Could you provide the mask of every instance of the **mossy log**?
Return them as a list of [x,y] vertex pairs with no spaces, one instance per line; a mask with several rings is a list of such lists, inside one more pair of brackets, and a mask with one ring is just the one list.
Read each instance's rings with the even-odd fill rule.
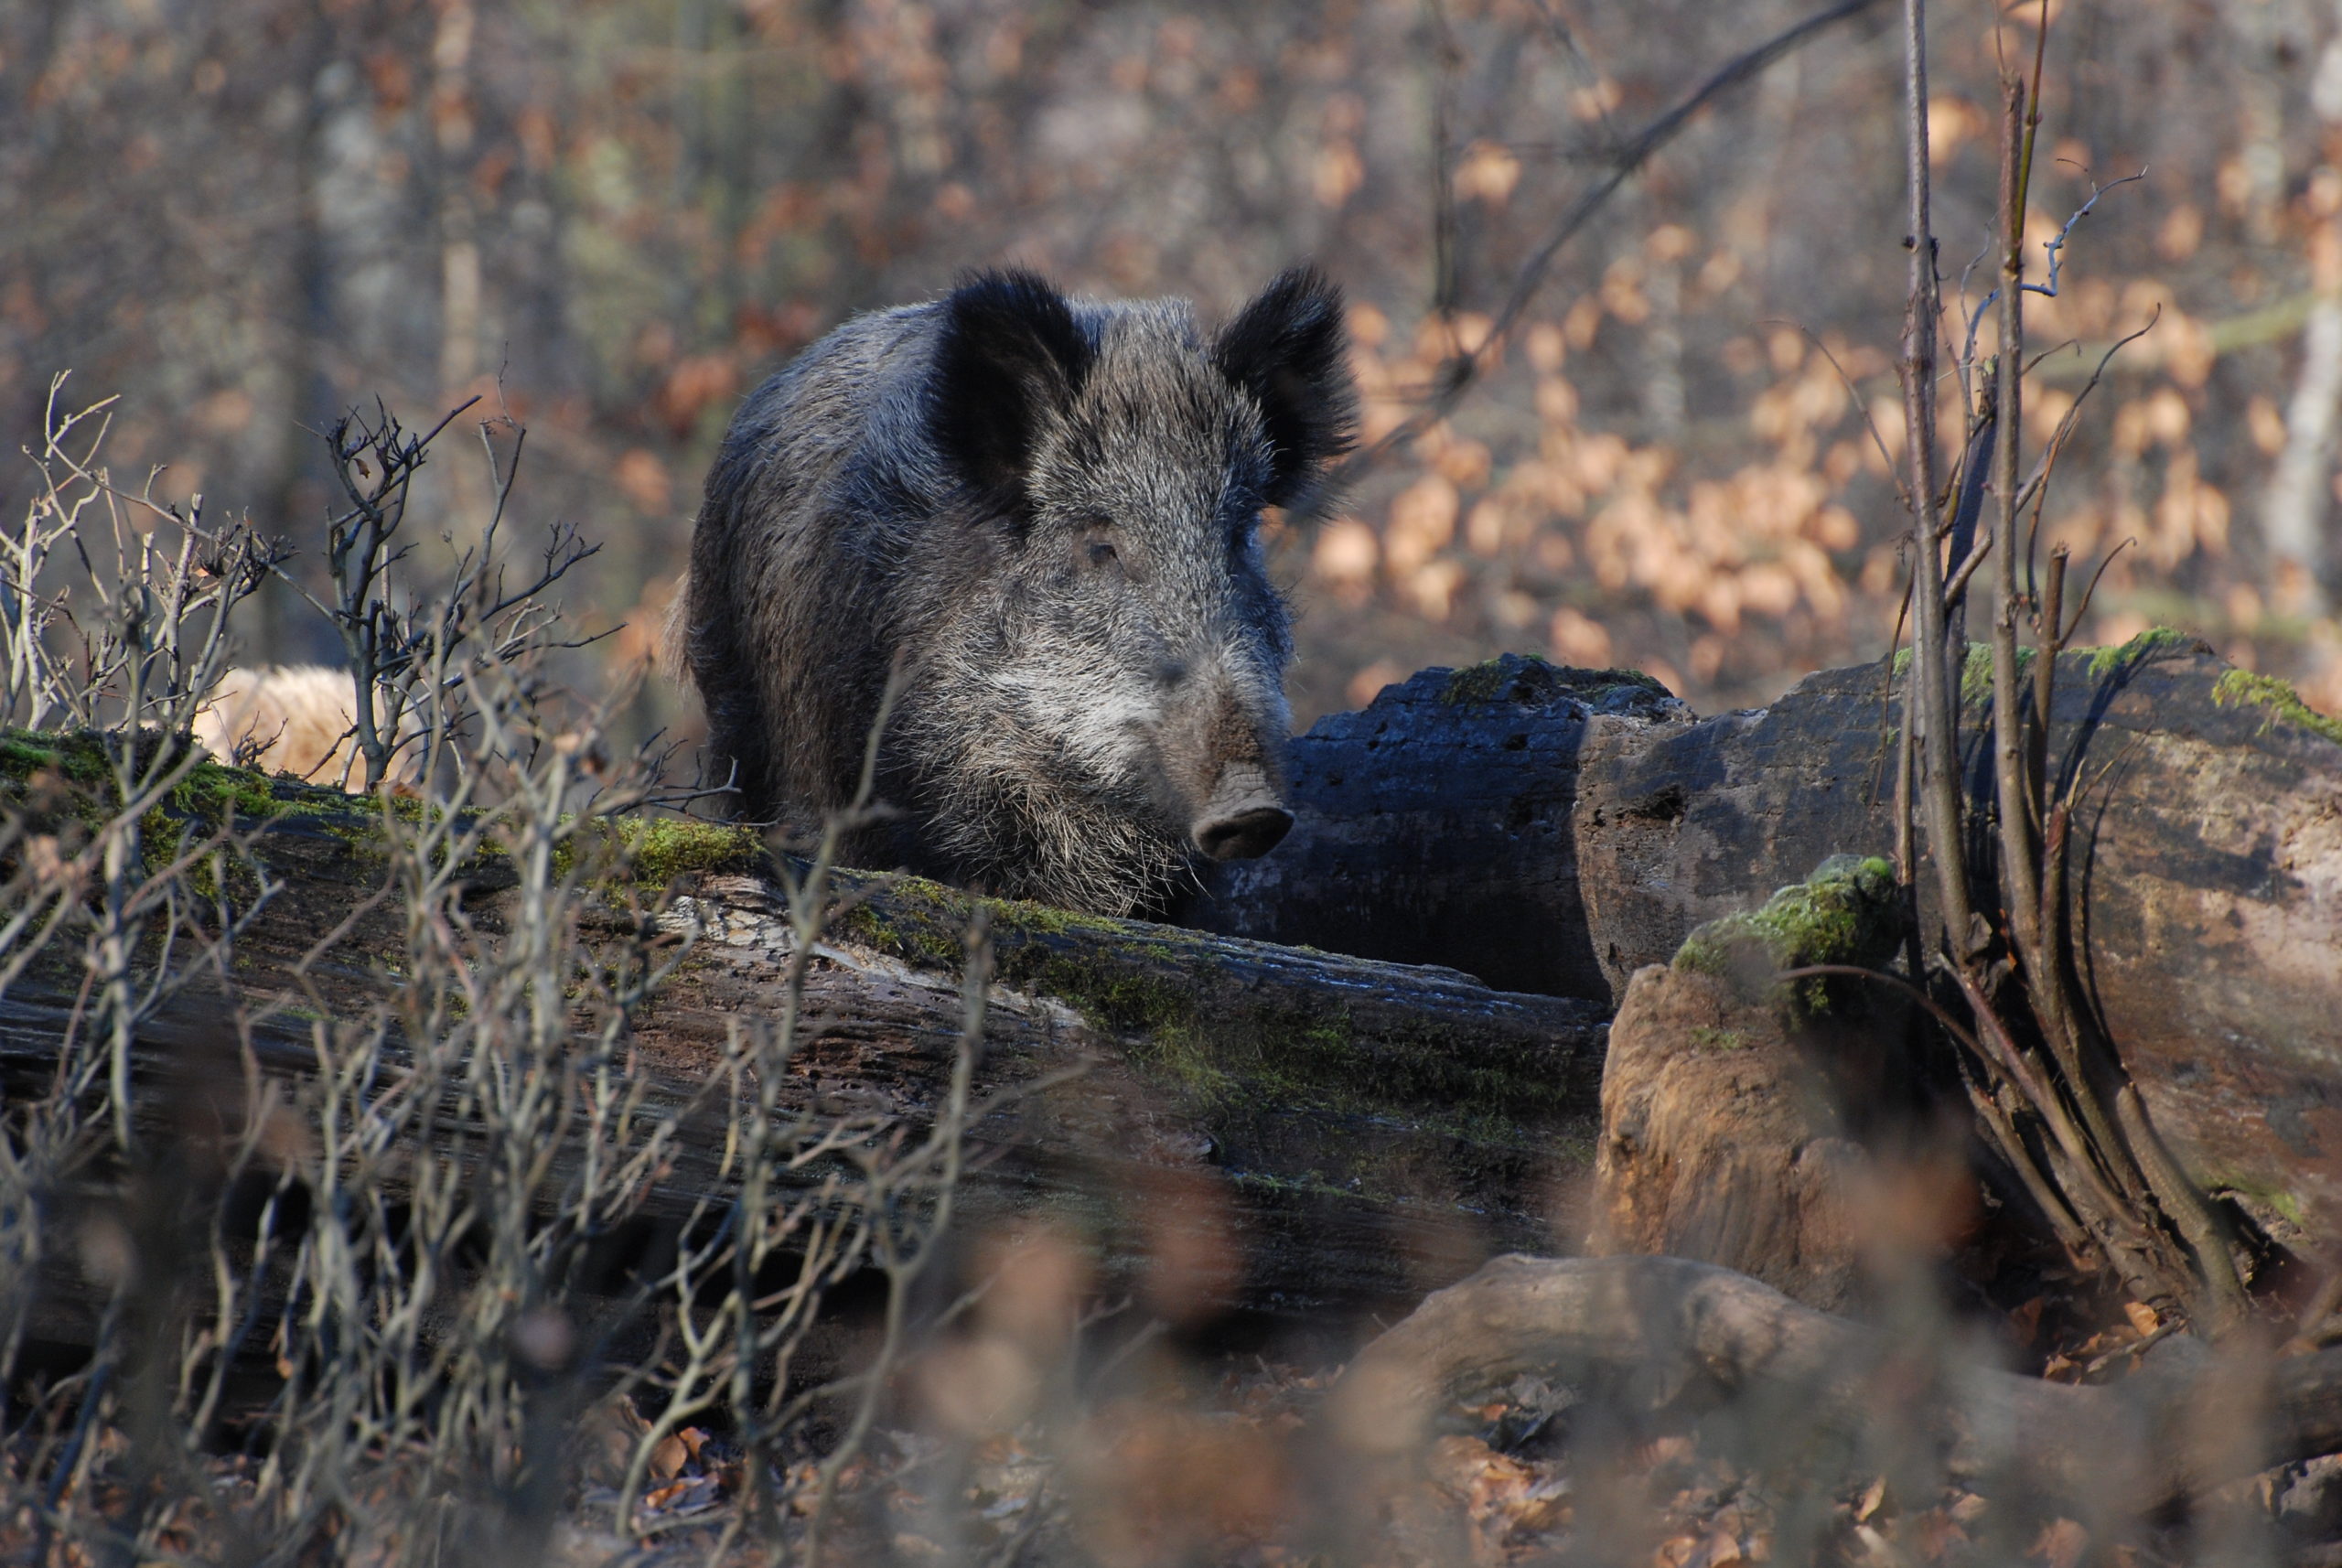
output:
[[[1580,1000],[1497,993],[1469,976],[975,897],[916,879],[838,874],[839,909],[811,961],[785,1109],[821,1101],[893,1112],[923,1124],[940,1101],[962,1025],[964,934],[980,908],[987,919],[994,972],[978,1094],[1060,1079],[978,1124],[962,1203],[977,1225],[1041,1213],[1096,1240],[1109,1288],[1132,1283],[1145,1265],[1150,1206],[1166,1191],[1205,1195],[1231,1230],[1246,1265],[1226,1307],[1342,1318],[1406,1302],[1507,1248],[1549,1248],[1583,1227],[1563,1200],[1590,1166],[1607,1006]],[[284,887],[237,947],[233,998],[193,986],[137,1042],[138,1103],[156,1128],[186,1127],[208,1081],[243,1091],[236,1003],[261,1070],[292,1080],[317,1070],[306,1015],[364,1016],[396,982],[404,916],[392,900],[358,917],[335,949],[306,965],[313,1000],[271,1015],[263,1004],[292,993],[294,966],[381,885],[384,862],[370,802],[207,765],[180,802],[188,811],[270,817],[256,853]],[[641,1015],[635,1054],[652,1114],[679,1114],[739,1021],[778,1016],[793,940],[777,866],[742,829],[680,823],[642,830],[635,872],[676,887],[669,927],[696,935],[690,954]],[[29,973],[0,998],[0,1101],[39,1096],[51,1083],[80,971]],[[678,1220],[704,1198],[725,1199],[721,1107],[695,1112],[644,1208],[651,1222]],[[510,868],[491,859],[475,868],[467,898],[491,931],[513,886]]]
[[[1282,1314],[1348,1313],[1404,1300],[1507,1244],[1550,1248],[1583,1229],[1573,1201],[1591,1164],[1607,1008],[1582,1000],[1499,993],[1454,970],[1398,965],[970,897],[916,879],[848,878],[854,906],[822,944],[807,984],[806,1014],[826,1021],[800,1061],[827,1091],[849,1090],[897,1103],[939,1091],[961,1016],[958,967],[970,913],[984,908],[995,975],[980,1089],[1003,1088],[1073,1068],[1080,1074],[977,1132],[997,1153],[976,1177],[978,1211],[1047,1209],[1099,1240],[1110,1271],[1133,1264],[1165,1176],[1206,1176],[1241,1240],[1250,1268],[1240,1305]],[[667,989],[642,1028],[656,1060],[687,1060],[722,1037],[729,1015],[775,1007],[777,977],[792,945],[774,884],[755,874],[703,878],[685,914],[707,921],[712,940]]]
[[[1143,1267],[1147,1213],[1168,1174],[1219,1191],[1247,1246],[1239,1305],[1293,1314],[1374,1307],[1456,1277],[1494,1248],[1573,1249],[1584,1234],[1604,1034],[1615,984],[1675,952],[1695,924],[1754,906],[1832,854],[1886,850],[1893,708],[1882,666],[1817,674],[1767,709],[1699,721],[1645,678],[1508,659],[1460,673],[1430,671],[1296,742],[1292,776],[1301,825],[1273,857],[1238,868],[1192,916],[1211,931],[1087,918],[978,899],[908,879],[847,877],[856,906],[829,935],[810,976],[807,1015],[823,1020],[800,1091],[865,1095],[919,1115],[932,1102],[958,1026],[961,934],[980,904],[989,911],[998,965],[983,1087],[1030,1082],[1078,1063],[1085,1072],[976,1130],[993,1154],[971,1184],[976,1208],[1053,1210],[1099,1239],[1111,1271]],[[2052,742],[2056,770],[2079,791],[2069,852],[2084,972],[2160,1128],[2206,1186],[2236,1198],[2284,1240],[2315,1245],[2342,1221],[2342,742],[2279,688],[2165,639],[2069,658]],[[710,1069],[734,1018],[776,1009],[789,938],[770,866],[736,829],[644,829],[639,875],[676,880],[707,936],[641,1025],[653,1104],[680,1105]],[[262,849],[286,889],[240,950],[239,987],[260,997],[381,878],[364,804],[224,769],[205,770],[188,809],[276,813]],[[0,1000],[0,1093],[38,1093],[49,1080],[69,986],[33,976]],[[141,1041],[140,1069],[188,1081],[234,1062],[220,999],[188,997]],[[333,1012],[373,1006],[398,936],[387,908],[362,921],[313,978]],[[678,1215],[714,1184],[715,1128],[684,1144],[650,1206]],[[253,1039],[264,1069],[294,1077],[310,1069],[306,1030],[280,1018]],[[472,894],[491,917],[510,875],[483,865]],[[1971,711],[1971,759],[1986,728]]]
[[[1330,717],[1295,743],[1290,763],[1298,826],[1272,857],[1230,870],[1192,917],[1214,930],[1457,966],[1509,989],[1611,1001],[1640,966],[1667,961],[1698,924],[1755,905],[1834,854],[1891,854],[1896,703],[1884,664],[1816,673],[1767,708],[1699,719],[1637,678],[1509,657],[1464,671],[1424,671],[1358,713]],[[2079,965],[2162,1133],[2207,1187],[2231,1197],[2282,1239],[2315,1247],[2342,1235],[2342,725],[2307,711],[2283,683],[2231,669],[2198,642],[2166,632],[2062,659],[2050,742],[2051,773],[2076,800],[2067,851]],[[1989,654],[1972,652],[1962,736],[1971,795],[1987,804]]]

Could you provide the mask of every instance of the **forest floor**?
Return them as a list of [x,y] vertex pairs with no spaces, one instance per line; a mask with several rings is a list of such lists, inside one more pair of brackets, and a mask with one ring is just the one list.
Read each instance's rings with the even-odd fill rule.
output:
[[[1912,1493],[1884,1474],[1817,1487],[1795,1479],[1796,1458],[1703,1425],[1628,1431],[1614,1412],[1530,1378],[1487,1404],[1450,1412],[1444,1434],[1392,1484],[1364,1488],[1327,1472],[1317,1414],[1337,1375],[1251,1356],[1224,1359],[1216,1377],[1197,1360],[1064,1421],[957,1440],[882,1425],[839,1475],[829,1558],[869,1564],[1213,1564],[1234,1568],[1296,1568],[1338,1559],[1379,1568],[1583,1563],[1688,1568],[1771,1563],[1869,1568],[1895,1564],[2143,1568],[2210,1561],[2342,1565],[2342,1456],[2277,1468],[2226,1487],[2193,1510],[2116,1538],[2076,1518],[2023,1514],[1957,1485]],[[645,1426],[629,1405],[605,1405],[579,1429],[582,1485],[549,1542],[545,1561],[576,1568],[769,1562],[774,1543],[740,1525],[744,1460],[716,1430],[685,1427],[659,1449],[632,1533],[614,1534],[616,1465]],[[2070,1345],[2036,1348],[2054,1380],[2119,1382],[2166,1337],[2143,1321]],[[245,1466],[222,1460],[220,1486],[236,1488]],[[1329,1517],[1365,1495],[1371,1517]],[[790,1480],[811,1482],[819,1461],[809,1455]]]

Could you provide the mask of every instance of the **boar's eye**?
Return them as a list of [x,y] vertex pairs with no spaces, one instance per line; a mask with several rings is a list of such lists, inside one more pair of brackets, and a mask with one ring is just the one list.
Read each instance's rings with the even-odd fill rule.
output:
[[1091,570],[1105,570],[1118,566],[1120,559],[1119,552],[1111,532],[1111,524],[1103,519],[1094,519],[1084,528],[1076,543],[1077,560]]

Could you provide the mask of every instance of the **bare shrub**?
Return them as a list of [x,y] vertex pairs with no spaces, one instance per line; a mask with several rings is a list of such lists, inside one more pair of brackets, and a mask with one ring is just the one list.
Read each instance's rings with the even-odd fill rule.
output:
[[[345,421],[329,436],[349,489],[328,528],[329,616],[352,653],[349,781],[373,792],[345,803],[207,762],[188,736],[234,655],[231,611],[285,554],[241,523],[216,526],[120,489],[98,463],[104,407],[49,421],[36,494],[0,564],[6,759],[0,790],[0,1012],[56,1047],[46,1073],[11,1055],[0,1112],[1,1539],[37,1560],[440,1561],[451,1551],[532,1558],[574,1509],[629,1537],[656,1455],[687,1423],[719,1410],[750,1477],[731,1530],[815,1535],[903,1351],[912,1292],[949,1220],[986,994],[983,933],[972,936],[965,1023],[943,1103],[918,1128],[882,1110],[786,1101],[790,1060],[816,1029],[797,1001],[832,908],[835,823],[807,863],[785,866],[795,957],[776,1026],[736,1026],[723,1059],[690,1094],[655,1093],[634,1052],[639,1014],[701,935],[693,908],[636,874],[648,813],[679,802],[657,747],[615,752],[604,737],[612,703],[580,701],[546,678],[560,611],[543,595],[585,551],[562,530],[538,563],[509,578],[495,529],[434,585],[409,553],[405,487],[430,446],[387,415]],[[281,906],[280,828],[297,812],[319,813],[377,873],[371,895],[330,910]],[[793,1359],[839,1282],[875,1270],[886,1299],[876,1355],[837,1381],[797,1376]],[[716,1178],[682,1217],[647,1208],[691,1125],[719,1153]],[[584,1495],[580,1429],[618,1434],[623,1462]],[[28,974],[71,980],[63,1011],[11,999]],[[838,1428],[817,1455],[802,1432],[813,1411]],[[510,498],[514,470],[489,447],[500,497]]]

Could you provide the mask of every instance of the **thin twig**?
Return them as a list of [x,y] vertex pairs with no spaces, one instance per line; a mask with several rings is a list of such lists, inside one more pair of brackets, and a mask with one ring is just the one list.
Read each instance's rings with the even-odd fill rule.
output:
[[[1353,454],[1320,484],[1317,496],[1338,494],[1359,476],[1448,415],[1491,363],[1515,325],[1534,299],[1556,257],[1627,180],[1686,127],[1703,107],[1834,25],[1870,10],[1879,0],[1838,0],[1837,4],[1799,22],[1723,65],[1617,152],[1609,171],[1569,205],[1520,271],[1482,341],[1443,364],[1427,404],[1379,440]],[[1315,509],[1305,499],[1295,510],[1305,516]]]

